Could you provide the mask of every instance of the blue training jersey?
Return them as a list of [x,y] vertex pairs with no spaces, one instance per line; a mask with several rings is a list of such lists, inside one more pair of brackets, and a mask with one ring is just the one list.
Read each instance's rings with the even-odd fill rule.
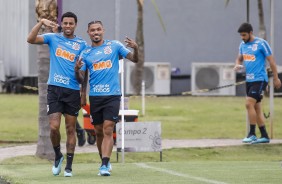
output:
[[83,39],[76,37],[72,39],[65,38],[62,33],[48,33],[43,35],[44,43],[49,45],[50,53],[50,68],[48,81],[48,85],[53,85],[67,88],[77,90],[81,89],[78,82],[76,79],[74,70],[77,57],[79,56],[82,50],[86,48],[87,44]]
[[100,46],[95,47],[89,46],[83,51],[82,56],[84,64],[81,69],[85,71],[87,68],[89,71],[89,83],[90,87],[89,96],[102,96],[117,95],[121,95],[119,77],[119,56],[126,57],[130,51],[120,42],[115,40],[104,40],[104,43]]
[[270,47],[266,40],[256,37],[255,37],[254,41],[246,43],[242,41],[239,47],[239,54],[243,56],[244,65],[246,70],[246,82],[264,81],[268,82],[268,78],[266,70],[266,57],[272,55],[272,52]]

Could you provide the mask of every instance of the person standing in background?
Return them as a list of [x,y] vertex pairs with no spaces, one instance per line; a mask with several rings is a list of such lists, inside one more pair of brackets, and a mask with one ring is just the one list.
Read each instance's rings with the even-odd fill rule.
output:
[[[243,143],[249,143],[253,144],[262,143],[269,143],[270,141],[264,122],[265,120],[262,112],[261,103],[262,98],[268,84],[268,78],[266,68],[266,64],[265,60],[267,60],[273,73],[274,88],[281,88],[281,82],[278,76],[276,64],[270,47],[268,43],[264,40],[253,35],[253,29],[251,24],[247,23],[242,23],[238,30],[239,35],[240,34],[242,41],[239,47],[239,54],[236,60],[234,69],[239,70],[243,67],[245,67],[246,73],[246,91],[247,95],[246,100],[246,107],[250,124],[250,130],[247,136],[243,139]],[[261,134],[261,138],[257,138],[255,131],[256,129],[256,123],[258,126]]]

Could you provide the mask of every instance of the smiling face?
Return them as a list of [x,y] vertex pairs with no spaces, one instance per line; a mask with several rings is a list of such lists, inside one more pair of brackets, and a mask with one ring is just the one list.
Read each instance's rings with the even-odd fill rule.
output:
[[104,29],[102,25],[103,24],[96,22],[98,23],[93,22],[92,24],[90,21],[87,32],[92,42],[93,47],[94,46],[98,46],[102,44],[103,43]]
[[61,24],[62,28],[62,32],[63,32],[65,37],[69,38],[73,38],[74,36],[74,31],[76,27],[76,23],[74,18],[72,17],[64,17]]

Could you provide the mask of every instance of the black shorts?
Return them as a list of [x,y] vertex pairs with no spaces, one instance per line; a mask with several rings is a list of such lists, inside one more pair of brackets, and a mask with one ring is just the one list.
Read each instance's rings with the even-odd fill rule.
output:
[[89,96],[90,104],[90,113],[92,117],[92,124],[95,125],[102,124],[105,120],[109,120],[114,122],[118,122],[119,120],[119,112],[120,106],[121,96]]
[[255,82],[247,82],[246,85],[246,93],[248,97],[251,97],[257,100],[257,103],[262,101],[263,96],[264,92],[265,91],[268,84],[267,82],[263,81],[257,81]]
[[78,116],[80,108],[80,91],[62,87],[50,85],[48,85],[47,104],[47,113],[48,115],[53,113],[60,112],[64,114],[66,114],[74,116]]

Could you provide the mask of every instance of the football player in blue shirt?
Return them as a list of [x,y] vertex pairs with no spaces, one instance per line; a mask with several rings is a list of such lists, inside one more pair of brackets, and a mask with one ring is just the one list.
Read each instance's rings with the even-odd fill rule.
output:
[[[274,87],[279,89],[281,86],[281,82],[278,76],[276,64],[270,47],[268,43],[264,40],[253,35],[253,29],[250,23],[244,23],[239,27],[238,32],[243,40],[239,47],[239,54],[236,60],[234,69],[238,70],[245,67],[246,73],[246,91],[247,95],[246,100],[246,107],[248,115],[250,126],[250,130],[246,138],[242,139],[244,143],[249,143],[253,144],[262,143],[269,143],[270,141],[269,137],[266,130],[264,122],[264,117],[262,112],[261,103],[262,98],[268,84],[268,78],[266,68],[266,60],[268,60],[271,69],[273,73]],[[261,137],[257,139],[255,131],[257,123],[261,133]]]
[[42,25],[54,28],[59,26],[55,23],[46,19],[41,19],[32,29],[27,38],[28,43],[35,44],[48,44],[50,52],[50,68],[48,82],[47,106],[50,128],[50,137],[55,153],[55,160],[52,169],[53,175],[59,175],[64,158],[60,148],[60,141],[61,137],[60,132],[60,125],[62,113],[65,117],[65,123],[67,135],[66,149],[67,151],[67,163],[65,169],[64,176],[68,177],[72,177],[72,165],[76,143],[76,139],[75,134],[77,118],[80,107],[81,100],[80,93],[80,86],[76,78],[74,69],[76,60],[82,51],[86,46],[86,42],[82,39],[74,35],[74,32],[77,25],[77,16],[71,12],[67,12],[61,16],[61,21],[62,33],[48,33],[41,35],[37,35]]
[[120,42],[116,40],[104,40],[104,28],[101,21],[93,21],[88,24],[88,34],[92,42],[92,45],[86,48],[83,52],[81,57],[83,61],[79,60],[77,61],[75,69],[78,81],[83,81],[85,76],[84,71],[89,70],[89,81],[90,89],[89,93],[90,107],[90,111],[95,128],[97,140],[97,145],[102,162],[99,173],[102,176],[110,176],[111,166],[110,162],[109,162],[113,146],[113,132],[115,125],[119,118],[118,117],[121,97],[121,93],[119,79],[119,56],[124,57],[136,63],[138,62],[138,45],[131,39],[127,37],[125,41],[127,47],[133,48],[133,53],[129,50]]

